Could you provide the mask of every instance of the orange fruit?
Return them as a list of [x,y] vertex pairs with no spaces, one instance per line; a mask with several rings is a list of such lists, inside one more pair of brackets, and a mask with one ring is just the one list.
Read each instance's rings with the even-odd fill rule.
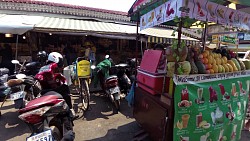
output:
[[204,64],[208,64],[209,60],[208,62],[208,58],[203,58],[204,60]]
[[204,58],[202,59],[200,59],[203,64],[204,64]]
[[203,57],[204,58],[208,57],[208,54],[205,52],[202,53]]
[[206,70],[206,73],[209,74],[210,74],[210,70]]
[[214,74],[214,70],[212,69],[210,69],[210,74]]
[[198,58],[201,59],[203,58],[203,55],[201,53]]
[[212,64],[208,64],[208,68],[211,69],[212,68]]

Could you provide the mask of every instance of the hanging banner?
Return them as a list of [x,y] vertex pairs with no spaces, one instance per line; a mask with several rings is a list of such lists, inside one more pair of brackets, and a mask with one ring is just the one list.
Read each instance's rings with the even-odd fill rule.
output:
[[207,75],[205,74],[181,76],[178,75],[174,77],[174,81],[176,85],[175,90],[175,94],[174,100],[175,106],[174,129],[174,141],[238,141],[241,137],[241,131],[244,124],[246,110],[246,106],[248,102],[250,79],[250,71],[243,71],[241,72],[237,72],[222,74]]
[[[196,20],[213,22],[218,23],[223,25],[227,25],[236,27],[247,30],[250,30],[250,14],[232,9],[228,8],[225,6],[214,3],[207,0],[170,0],[165,3],[159,6],[141,17],[140,21],[145,23],[140,23],[141,30],[145,29],[146,28],[158,25],[172,20],[176,17],[187,17],[196,19]],[[165,7],[162,6],[165,5]],[[162,18],[163,15],[163,20]]]
[[224,6],[220,5],[218,5],[216,11],[217,16],[218,20],[217,21],[218,23],[223,25],[227,24],[227,19],[226,21],[225,13],[226,13],[228,8]]
[[140,19],[140,30],[146,29],[147,21],[147,14],[143,15]]
[[175,18],[177,11],[176,6],[177,8],[177,0],[172,0],[165,3],[165,5],[164,21],[165,22],[167,22],[173,20]]
[[218,4],[213,3],[208,1],[206,5],[206,9],[208,12],[207,16],[207,20],[210,22],[214,22],[217,23],[217,17],[215,12],[217,8]]
[[229,9],[229,7],[225,15],[225,18],[227,22],[227,25],[232,26],[233,26],[234,21],[234,17],[236,13],[236,11],[232,9]]
[[241,24],[243,20],[243,15],[244,17],[245,13],[240,11],[236,11],[235,18],[234,16],[234,21],[233,25],[237,27],[241,27]]
[[156,19],[155,24],[158,25],[164,22],[164,14],[166,10],[165,9],[165,4],[162,4],[162,5],[158,7],[155,9]]
[[208,12],[207,13],[206,6],[207,0],[194,0],[195,5],[193,13],[194,20],[195,19],[202,21],[206,21]]
[[181,15],[181,17],[186,17],[193,18],[193,12],[195,4],[194,4],[193,0],[181,0],[177,2],[177,15]]

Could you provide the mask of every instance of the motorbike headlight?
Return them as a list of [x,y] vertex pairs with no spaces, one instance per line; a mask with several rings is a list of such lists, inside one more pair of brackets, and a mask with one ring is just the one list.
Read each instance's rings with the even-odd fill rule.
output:
[[91,65],[91,69],[95,70],[94,69],[97,67],[95,65]]

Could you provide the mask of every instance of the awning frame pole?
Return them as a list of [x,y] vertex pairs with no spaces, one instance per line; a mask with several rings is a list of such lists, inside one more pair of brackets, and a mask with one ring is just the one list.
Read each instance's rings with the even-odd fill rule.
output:
[[137,75],[137,71],[138,63],[137,65],[138,57],[138,47],[139,33],[139,12],[137,12],[137,21],[136,34],[136,53],[135,66],[135,76]]
[[[18,39],[19,35],[17,34],[16,42],[16,46],[15,59],[15,60],[19,59],[17,58],[18,56]],[[17,65],[15,63],[15,72],[16,70]]]

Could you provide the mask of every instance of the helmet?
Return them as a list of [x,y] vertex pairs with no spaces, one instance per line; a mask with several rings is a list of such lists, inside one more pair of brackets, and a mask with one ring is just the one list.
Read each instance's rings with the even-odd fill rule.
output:
[[57,63],[58,67],[62,67],[63,65],[63,57],[60,53],[56,52],[51,52],[48,56],[48,61],[51,62]]
[[44,59],[45,58],[46,60],[47,56],[47,53],[44,51],[39,51],[37,54],[37,58],[40,59]]

